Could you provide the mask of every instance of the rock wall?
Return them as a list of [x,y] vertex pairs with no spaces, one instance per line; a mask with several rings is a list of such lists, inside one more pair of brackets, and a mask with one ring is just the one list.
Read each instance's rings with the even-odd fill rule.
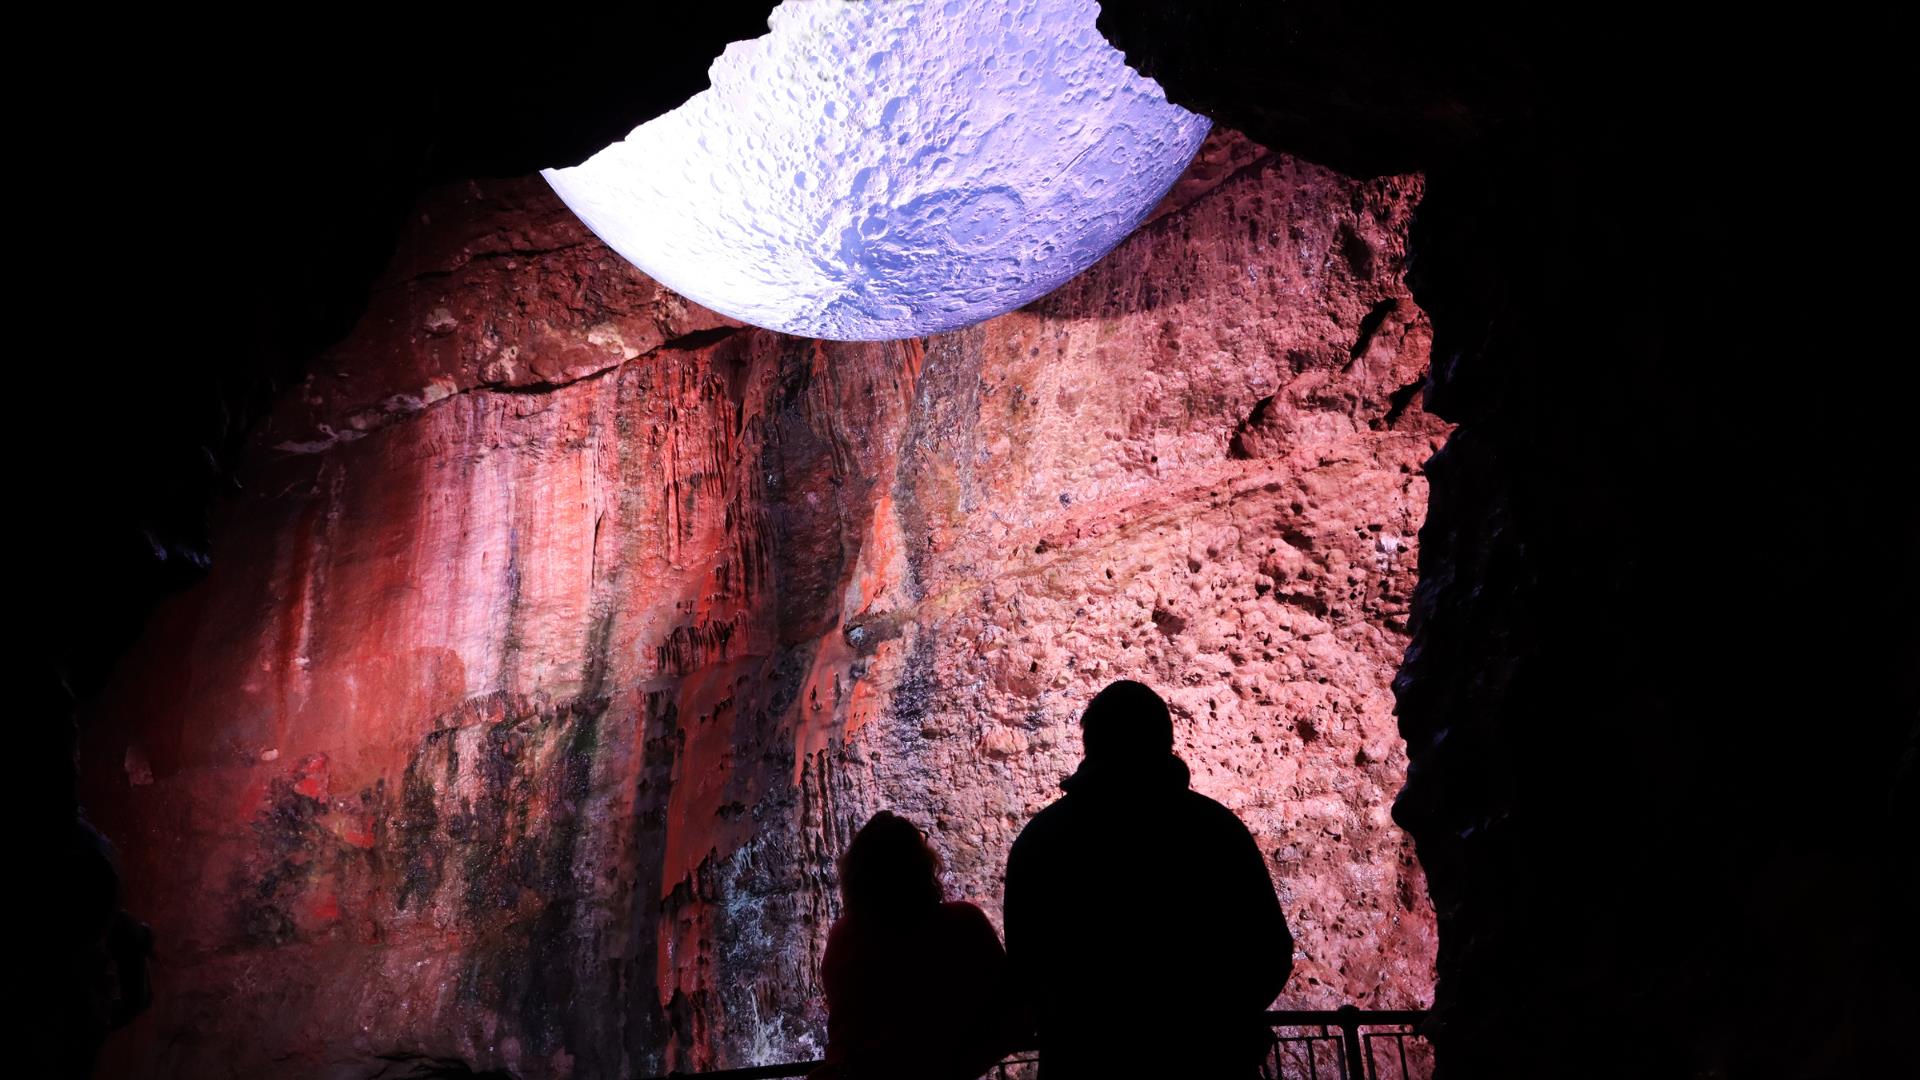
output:
[[463,185],[428,198],[357,329],[281,402],[256,441],[244,492],[221,510],[210,580],[160,609],[86,727],[87,804],[126,854],[131,906],[154,921],[157,1006],[110,1048],[109,1069],[157,1076],[375,1075],[385,1059],[451,1058],[535,1076],[617,1076],[811,1056],[822,1041],[816,962],[836,906],[832,862],[865,815],[888,806],[924,822],[947,857],[951,891],[998,913],[1001,865],[1009,842],[1077,758],[1077,710],[1111,678],[1139,677],[1169,697],[1196,787],[1240,812],[1266,849],[1300,947],[1287,1005],[1417,1006],[1427,1000],[1435,940],[1422,877],[1387,810],[1405,775],[1389,685],[1403,648],[1429,457],[1446,432],[1418,403],[1430,336],[1400,281],[1415,178],[1357,182],[1218,134],[1149,226],[1042,303],[964,332],[882,345],[805,341],[734,325],[659,288],[595,241],[536,180]]

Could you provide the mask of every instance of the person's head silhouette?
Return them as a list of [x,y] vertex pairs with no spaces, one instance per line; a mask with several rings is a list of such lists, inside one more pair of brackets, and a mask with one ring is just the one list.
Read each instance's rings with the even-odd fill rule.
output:
[[940,878],[941,859],[920,829],[907,820],[887,811],[879,811],[860,829],[839,862],[842,898],[849,913],[868,918],[884,918],[901,915],[938,905],[945,897]]
[[1163,699],[1149,687],[1137,681],[1121,680],[1106,686],[1087,706],[1081,718],[1084,753],[1087,759],[1102,761],[1142,761],[1162,759],[1173,752],[1173,730],[1169,710]]

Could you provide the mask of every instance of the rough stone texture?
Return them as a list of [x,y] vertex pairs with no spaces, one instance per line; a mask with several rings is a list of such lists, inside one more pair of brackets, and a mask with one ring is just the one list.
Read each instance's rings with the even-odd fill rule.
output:
[[867,813],[890,806],[924,821],[948,857],[951,888],[995,913],[1005,847],[1077,757],[1074,718],[1085,699],[1112,677],[1144,678],[1169,696],[1196,787],[1241,812],[1267,851],[1302,953],[1285,1004],[1422,1005],[1435,941],[1419,869],[1386,812],[1405,770],[1388,688],[1402,650],[1425,487],[1422,464],[1446,433],[1418,404],[1429,333],[1399,281],[1415,180],[1357,182],[1217,136],[1154,223],[1082,278],[1030,308],[953,335],[887,344],[833,345],[736,327],[661,290],[598,243],[535,181],[465,185],[428,198],[359,328],[286,397],[257,441],[244,495],[223,508],[212,577],[159,612],[87,727],[88,804],[127,853],[130,896],[159,934],[156,1009],[113,1045],[111,1067],[163,1076],[367,1075],[385,1054],[446,1057],[543,1076],[611,1076],[809,1056],[823,1030],[814,972],[835,902],[831,862]]

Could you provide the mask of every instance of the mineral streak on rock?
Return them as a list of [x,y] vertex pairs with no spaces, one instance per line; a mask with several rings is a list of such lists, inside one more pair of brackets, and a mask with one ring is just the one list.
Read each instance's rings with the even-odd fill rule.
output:
[[889,806],[927,825],[947,857],[950,889],[996,915],[1006,847],[1078,758],[1077,710],[1111,678],[1143,678],[1172,703],[1196,787],[1241,813],[1267,852],[1301,948],[1285,1005],[1411,1007],[1427,1000],[1434,940],[1423,880],[1387,809],[1405,774],[1388,687],[1401,652],[1425,491],[1422,464],[1446,433],[1419,405],[1428,329],[1399,282],[1416,179],[1355,182],[1216,133],[1154,220],[1090,272],[1031,307],[954,334],[891,343],[825,344],[741,327],[664,291],[592,238],[537,180],[466,185],[430,198],[358,328],[285,398],[258,441],[245,493],[224,507],[211,579],[160,611],[88,728],[89,802],[127,856],[130,888],[161,941],[157,1008],[113,1048],[119,1068],[164,1076],[359,1075],[382,1054],[449,1058],[537,1077],[627,1075],[812,1056],[823,1042],[816,964],[836,905],[833,860],[868,813]]

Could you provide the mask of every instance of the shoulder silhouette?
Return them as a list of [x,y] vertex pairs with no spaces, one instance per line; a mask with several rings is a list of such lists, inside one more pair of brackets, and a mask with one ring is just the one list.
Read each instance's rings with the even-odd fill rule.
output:
[[1143,684],[1123,680],[1098,694],[1082,716],[1084,759],[1075,773],[1061,782],[1066,794],[1036,815],[1014,844],[1008,863],[1005,910],[1008,953],[1017,991],[1032,1011],[1039,1035],[1044,1080],[1118,1076],[1253,1077],[1270,1038],[1263,1016],[1292,969],[1292,941],[1263,857],[1248,830],[1230,810],[1190,789],[1188,768],[1173,752],[1171,716],[1159,696]]

